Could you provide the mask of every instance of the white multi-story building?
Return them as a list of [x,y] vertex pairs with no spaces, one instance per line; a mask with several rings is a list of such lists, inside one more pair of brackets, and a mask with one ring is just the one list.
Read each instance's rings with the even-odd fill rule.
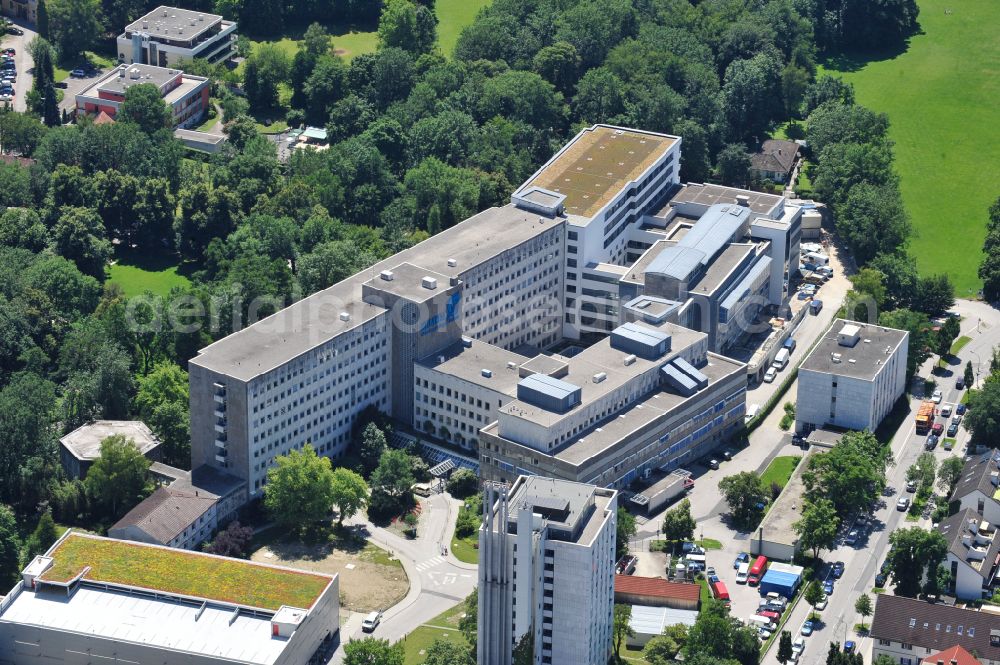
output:
[[214,63],[223,62],[232,57],[237,39],[237,24],[217,15],[169,6],[160,6],[128,25],[117,38],[118,59],[122,63],[151,65],[159,67],[175,66],[179,61],[201,59]]
[[874,325],[837,319],[800,364],[798,376],[798,393],[796,407],[796,431],[801,432],[820,428],[827,424],[848,429],[873,431],[891,410],[905,389],[909,332]]
[[513,648],[526,639],[534,641],[534,663],[541,665],[571,663],[582,665],[605,665],[612,651],[617,493],[612,490],[554,479],[522,476],[509,488],[489,485],[484,500],[484,522],[479,535],[478,662],[493,665],[511,665]]
[[995,450],[971,457],[966,461],[959,480],[949,502],[958,503],[960,510],[973,509],[984,519],[992,524],[1000,524],[1000,467],[998,463],[1000,456]]

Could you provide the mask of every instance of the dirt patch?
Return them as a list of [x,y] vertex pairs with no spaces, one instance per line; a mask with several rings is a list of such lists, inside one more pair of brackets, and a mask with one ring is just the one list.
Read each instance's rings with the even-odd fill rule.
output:
[[335,48],[334,53],[338,56],[342,57],[346,57],[350,52],[346,49],[342,48]]
[[408,593],[409,585],[408,578],[399,562],[391,559],[385,551],[370,544],[363,546],[350,545],[342,547],[335,544],[308,545],[300,543],[275,543],[258,549],[251,557],[253,561],[330,574],[339,574],[340,596],[343,609],[358,612],[386,609],[401,600]]

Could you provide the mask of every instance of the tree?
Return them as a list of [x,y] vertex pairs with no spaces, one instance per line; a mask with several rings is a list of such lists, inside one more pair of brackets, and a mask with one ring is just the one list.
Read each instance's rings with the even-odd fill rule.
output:
[[954,289],[947,274],[940,274],[919,278],[916,297],[914,301],[914,308],[932,317],[941,316],[955,304]]
[[878,255],[868,263],[866,267],[879,271],[883,276],[887,304],[890,309],[909,307],[915,295],[918,278],[915,262],[903,251],[898,251],[891,253],[883,253]]
[[692,539],[696,525],[695,520],[692,518],[690,510],[690,500],[686,498],[673,508],[667,511],[664,515],[662,527],[663,535],[665,540],[674,542]]
[[[46,132],[46,128],[38,123],[37,119],[27,114],[12,112],[0,114],[0,142],[5,150],[15,151],[27,156],[32,155]],[[17,166],[17,171],[10,171],[14,173],[24,170]]]
[[950,497],[961,477],[964,466],[962,458],[956,456],[952,456],[941,462],[937,472],[938,486],[942,491],[946,497]]
[[867,183],[860,183],[853,186],[847,196],[845,204],[836,208],[836,225],[838,231],[849,245],[859,265],[865,264],[881,253],[892,253],[902,246],[913,232],[898,189],[893,185],[874,186]]
[[181,402],[165,402],[155,406],[146,423],[163,444],[163,456],[166,463],[180,466],[190,463],[190,417],[188,404]]
[[7,208],[0,217],[0,244],[10,247],[19,247],[34,252],[41,252],[48,242],[47,231],[38,214],[33,210],[26,208]]
[[272,518],[285,526],[298,529],[324,518],[329,514],[334,498],[334,475],[329,458],[318,456],[312,445],[307,443],[299,450],[291,450],[288,455],[280,455],[275,458],[275,465],[268,469],[264,495],[264,504]]
[[742,144],[728,144],[718,155],[717,160],[719,177],[723,184],[736,187],[744,188],[749,184],[751,163],[751,157]]
[[171,127],[173,123],[172,112],[163,99],[158,88],[152,84],[141,84],[128,87],[116,118],[117,121],[135,123],[145,134],[152,134],[162,129]]
[[963,378],[966,388],[973,388],[975,384],[975,375],[972,364],[970,359],[966,364],[964,370]]
[[367,424],[362,433],[358,450],[358,457],[364,475],[369,476],[379,464],[382,454],[385,452],[387,445],[385,433],[373,422]]
[[791,634],[788,630],[783,630],[780,635],[776,658],[778,662],[784,665],[790,660],[792,659],[792,643]]
[[568,42],[562,41],[544,47],[535,54],[532,65],[533,70],[555,86],[560,91],[564,94],[569,94],[576,83],[580,64],[580,58],[574,46]]
[[807,87],[804,93],[800,110],[802,117],[809,117],[814,110],[820,106],[830,102],[850,106],[854,106],[854,93],[853,86],[849,83],[845,83],[842,79],[825,74],[820,76],[811,84]]
[[635,632],[630,625],[632,610],[632,605],[617,603],[614,606],[613,625],[614,645],[616,654],[620,654],[622,643],[626,637],[630,637],[634,636]]
[[920,491],[929,493],[933,485],[936,475],[936,459],[933,453],[929,452],[923,452],[918,458],[915,463],[907,469],[906,477],[907,481],[913,482],[917,483]]
[[342,526],[345,518],[350,518],[365,506],[367,502],[369,489],[363,478],[355,472],[345,468],[338,468],[333,471],[332,504],[338,509],[338,526]]
[[384,515],[408,507],[408,502],[412,500],[411,488],[415,481],[412,472],[411,463],[408,454],[401,450],[390,449],[384,451],[381,456],[377,467],[370,477],[371,491],[370,507],[373,511]]
[[983,281],[983,296],[987,302],[994,302],[1000,299],[1000,196],[988,210],[987,229],[983,249],[984,256],[979,268],[978,275]]
[[0,582],[6,588],[10,588],[19,576],[20,570],[20,545],[18,540],[16,519],[14,513],[9,506],[0,503]]
[[35,529],[29,537],[26,543],[26,554],[27,558],[31,558],[48,550],[51,545],[55,543],[59,536],[55,523],[53,519],[51,509],[47,509],[41,516]]
[[477,643],[478,625],[478,588],[477,586],[463,602],[465,611],[459,619],[458,627],[469,644],[475,653]]
[[621,506],[617,508],[616,521],[616,558],[621,558],[629,553],[629,541],[635,535],[637,528],[635,517]]
[[649,640],[643,650],[642,657],[651,665],[669,665],[675,662],[675,657],[682,649],[687,639],[688,627],[682,623],[665,628],[663,634]]
[[891,657],[886,654],[880,654],[872,661],[872,665],[897,665],[897,660]]
[[912,377],[916,370],[929,356],[929,351],[932,340],[932,333],[929,319],[925,314],[904,308],[881,313],[879,317],[879,323],[883,326],[909,331],[907,362],[907,375]]
[[278,107],[278,85],[288,78],[290,67],[289,59],[285,52],[271,44],[262,44],[255,48],[252,55],[246,59],[244,69],[244,91],[251,107],[260,110],[269,110]]
[[147,493],[148,472],[151,462],[141,453],[132,440],[123,435],[113,435],[101,441],[99,458],[95,460],[88,471],[84,482],[88,495],[94,503],[102,509],[107,516],[117,518],[122,511],[141,501]]
[[947,551],[948,545],[942,534],[936,531],[926,531],[918,526],[895,530],[889,537],[890,551],[887,559],[894,582],[896,595],[915,597],[920,590],[921,581],[925,574],[934,576]]
[[811,455],[808,459],[808,466],[803,476],[807,500],[816,501],[827,498],[832,502],[838,515],[842,516],[868,509],[885,487],[885,469],[891,458],[891,452],[868,431],[846,433],[837,444],[827,452]]
[[456,498],[465,498],[475,493],[479,487],[479,483],[477,474],[469,469],[461,468],[453,472],[447,482],[447,489],[450,494]]
[[512,656],[512,665],[531,665],[535,664],[534,631],[528,631],[523,635],[514,646]]
[[968,404],[969,408],[965,416],[965,426],[971,433],[970,441],[971,445],[992,447],[996,441],[1000,440],[1000,381],[989,379],[983,383],[980,389],[969,392]]
[[827,103],[818,106],[807,118],[807,138],[810,149],[819,156],[827,146],[839,143],[856,143],[861,144],[882,142],[886,139],[889,125],[888,116],[884,113],[876,113],[864,107],[853,104]]
[[722,91],[722,106],[729,130],[728,135],[733,140],[746,143],[754,143],[766,137],[768,124],[780,110],[781,57],[771,49],[766,49],[747,59],[735,59],[726,69]]
[[59,218],[52,230],[53,244],[56,251],[62,256],[74,262],[83,273],[94,277],[100,281],[105,279],[105,266],[112,253],[111,243],[106,239],[103,222],[95,210],[89,208],[73,207],[65,207],[60,210]]
[[734,627],[725,607],[715,599],[703,604],[694,625],[688,630],[688,639],[683,650],[685,662],[696,655],[721,659],[731,658],[732,652],[732,633]]
[[246,558],[249,553],[247,549],[252,540],[254,531],[252,527],[242,526],[238,520],[233,520],[222,530],[217,533],[213,541],[205,545],[204,551],[211,554],[236,558]]
[[58,98],[55,89],[54,82],[50,80],[46,80],[41,90],[42,98],[42,118],[46,127],[57,127],[62,124],[61,117],[58,106]]
[[40,37],[45,39],[49,39],[49,15],[46,0],[38,0],[36,11],[36,28]]
[[814,579],[808,583],[804,592],[804,599],[815,612],[815,608],[823,599],[825,594],[819,581]]
[[403,665],[405,659],[402,641],[392,644],[387,640],[378,639],[371,637],[367,637],[360,640],[354,639],[347,642],[344,648],[344,665]]
[[103,33],[101,22],[101,6],[99,0],[51,0],[51,5],[47,5],[48,30],[62,57],[67,60],[74,59],[92,46],[96,38]]
[[871,597],[866,593],[859,596],[855,604],[855,610],[862,618],[862,628],[864,628],[865,621],[873,612],[873,607]]
[[814,501],[807,501],[803,507],[801,519],[793,524],[793,528],[799,536],[799,544],[803,547],[812,550],[814,558],[818,558],[821,549],[832,549],[836,540],[840,519],[837,515],[834,505],[829,499],[819,498]]
[[424,665],[475,665],[475,658],[469,645],[445,640],[437,637],[427,649]]
[[759,476],[753,472],[742,472],[737,474],[725,477],[719,481],[719,487],[730,509],[731,516],[738,527],[745,530],[755,527],[763,512],[763,507],[767,501],[767,494]]
[[947,317],[942,325],[937,332],[937,353],[943,359],[951,354],[951,347],[960,334],[960,325],[957,317]]
[[427,53],[432,49],[436,40],[437,19],[432,9],[408,0],[388,0],[383,5],[378,27],[379,46],[399,48],[414,54]]

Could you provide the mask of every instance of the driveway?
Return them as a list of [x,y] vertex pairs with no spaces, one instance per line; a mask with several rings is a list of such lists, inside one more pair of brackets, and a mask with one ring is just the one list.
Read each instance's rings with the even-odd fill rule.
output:
[[8,17],[9,21],[24,31],[24,35],[4,35],[0,41],[0,48],[14,47],[16,51],[15,60],[17,71],[17,80],[15,84],[15,96],[13,107],[15,111],[22,112],[26,111],[26,93],[31,89],[33,82],[33,63],[27,51],[27,45],[37,34],[34,30],[34,26],[26,23],[19,19],[12,19]]
[[[375,637],[395,642],[443,612],[463,601],[472,591],[478,581],[477,566],[460,562],[450,554],[442,555],[442,547],[450,543],[461,502],[445,494],[438,494],[423,500],[417,538],[411,540],[357,518],[348,522],[365,529],[368,540],[388,550],[401,561],[410,581],[410,591],[401,602],[385,611],[383,621],[373,633]],[[330,663],[341,663],[343,658],[343,643],[364,636],[360,628],[360,615],[352,615],[341,625],[341,642]]]
[[94,69],[95,73],[91,75],[78,78],[68,77],[64,80],[65,88],[63,88],[63,99],[59,106],[61,111],[71,112],[76,106],[76,95],[84,91],[106,73],[101,69]]

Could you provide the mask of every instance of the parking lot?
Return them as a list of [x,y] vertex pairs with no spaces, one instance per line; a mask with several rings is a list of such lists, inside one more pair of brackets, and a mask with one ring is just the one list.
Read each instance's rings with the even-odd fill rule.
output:
[[27,51],[27,45],[37,34],[25,24],[8,18],[19,29],[23,31],[23,35],[5,34],[0,41],[0,48],[14,48],[16,52],[14,57],[17,73],[17,79],[14,85],[15,94],[13,102],[14,111],[22,112],[26,110],[26,94],[31,89],[33,81],[33,63]]

